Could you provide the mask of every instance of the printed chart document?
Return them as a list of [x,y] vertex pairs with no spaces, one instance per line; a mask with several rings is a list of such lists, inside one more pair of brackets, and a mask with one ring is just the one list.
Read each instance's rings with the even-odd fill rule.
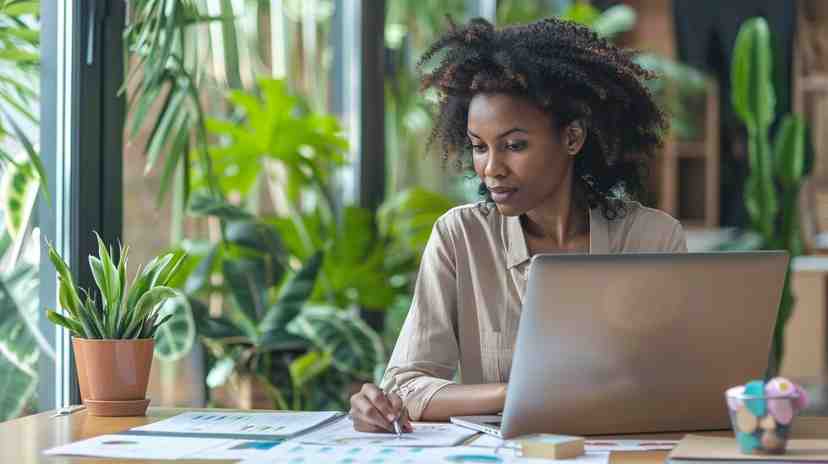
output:
[[[632,451],[641,451],[672,450],[677,444],[678,440],[634,440],[626,439],[614,440],[585,440],[585,451],[591,452]],[[475,447],[491,448],[504,447],[513,447],[517,445],[511,443],[490,435],[483,434],[479,437],[474,439],[469,445]]]
[[609,460],[609,453],[591,453],[574,459],[562,460],[540,460],[515,457],[514,451],[504,450],[497,453],[492,449],[465,446],[451,447],[412,447],[352,446],[325,446],[298,444],[292,441],[273,448],[264,457],[243,461],[242,464],[310,463],[387,464],[455,463],[527,463],[607,464]]
[[401,437],[388,433],[368,433],[355,431],[351,418],[346,418],[296,439],[302,443],[333,446],[344,445],[401,447],[430,447],[453,446],[460,444],[479,432],[447,423],[413,423],[414,432],[408,433],[403,433]]
[[50,455],[63,455],[86,456],[125,459],[123,458],[164,460],[171,459],[182,459],[188,456],[200,454],[206,450],[227,441],[222,439],[153,437],[122,435],[104,435],[47,450],[43,454]]
[[242,460],[253,459],[266,456],[269,451],[275,447],[280,445],[284,441],[252,440],[224,440],[221,444],[192,454],[185,457],[185,459],[193,460],[197,459],[204,460]]
[[126,434],[161,436],[170,436],[200,438],[272,439],[273,438],[289,438],[318,426],[325,424],[343,416],[342,412],[263,412],[259,413],[208,411],[202,412],[186,412],[158,422],[130,429]]
[[211,438],[197,438],[144,436],[115,434],[101,436],[46,450],[45,455],[65,455],[123,459],[127,458],[163,460],[184,459],[219,460],[242,460],[262,457],[273,448],[279,445],[284,441],[219,439]]

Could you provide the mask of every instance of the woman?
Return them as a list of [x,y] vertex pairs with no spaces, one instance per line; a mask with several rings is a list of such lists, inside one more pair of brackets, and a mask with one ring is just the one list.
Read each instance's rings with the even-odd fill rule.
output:
[[[428,49],[418,65],[422,67],[436,61],[422,81],[424,89],[435,89],[441,98],[431,140],[440,141],[444,159],[455,153],[461,161],[470,156],[485,202],[453,208],[436,222],[423,257],[412,304],[380,388],[368,383],[351,400],[351,414],[357,431],[393,431],[393,420],[400,419],[402,430],[411,431],[410,420],[443,421],[454,415],[496,414],[503,406],[530,258],[538,253],[686,252],[685,238],[681,225],[669,215],[634,202],[644,192],[641,163],[660,146],[667,122],[642,81],[654,77],[633,62],[631,52],[621,50],[580,25],[554,19],[496,30],[486,20],[476,19],[461,28],[454,27]],[[464,384],[453,381],[458,366]],[[470,329],[476,319],[478,331]]]

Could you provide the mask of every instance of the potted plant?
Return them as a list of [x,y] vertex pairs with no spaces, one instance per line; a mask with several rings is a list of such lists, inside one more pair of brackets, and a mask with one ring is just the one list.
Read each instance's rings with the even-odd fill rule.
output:
[[173,316],[172,312],[163,310],[164,303],[172,298],[183,297],[180,292],[168,286],[184,258],[181,253],[170,253],[155,258],[140,270],[131,285],[127,285],[126,268],[128,247],[119,246],[119,258],[117,264],[98,235],[98,257],[90,256],[88,261],[98,290],[97,295],[76,286],[67,265],[52,246],[48,244],[48,254],[58,274],[59,286],[59,303],[65,314],[49,310],[47,314],[50,321],[71,331],[81,397],[90,414],[101,416],[120,416],[143,415],[149,403],[146,392],[154,348],[154,338],[160,326]]

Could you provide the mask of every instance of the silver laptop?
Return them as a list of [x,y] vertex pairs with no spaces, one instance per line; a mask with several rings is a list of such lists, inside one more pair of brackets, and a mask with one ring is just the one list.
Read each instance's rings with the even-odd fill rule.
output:
[[763,376],[767,368],[774,325],[788,261],[786,252],[769,251],[689,254],[537,255],[532,259],[503,415],[452,417],[452,422],[506,438],[540,432],[587,435],[728,429],[730,425],[724,395],[726,388]]

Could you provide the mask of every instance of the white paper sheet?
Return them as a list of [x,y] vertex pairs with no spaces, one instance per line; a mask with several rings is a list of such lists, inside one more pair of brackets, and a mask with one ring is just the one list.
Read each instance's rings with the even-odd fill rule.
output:
[[168,419],[132,429],[134,431],[159,433],[193,433],[209,435],[216,438],[225,435],[229,438],[256,437],[291,437],[342,415],[340,412],[263,412],[249,413],[210,411],[203,412],[189,412],[177,415]]
[[627,439],[617,440],[586,440],[584,448],[588,451],[643,451],[672,450],[679,442],[675,440],[631,440]]
[[188,459],[217,460],[240,460],[260,458],[266,456],[268,452],[275,447],[280,445],[284,441],[254,440],[223,440],[223,442],[217,446],[202,450],[198,452],[184,457]]
[[44,451],[45,455],[69,455],[114,458],[152,459],[162,460],[173,459],[181,459],[187,456],[196,455],[205,450],[227,441],[223,439],[136,436],[128,435],[101,435],[93,438],[54,448]]
[[414,432],[404,434],[398,439],[395,434],[385,433],[367,433],[355,431],[350,418],[346,418],[296,439],[302,443],[334,446],[345,445],[401,447],[424,447],[453,446],[461,443],[478,433],[478,432],[447,423],[413,423]]
[[[585,440],[585,451],[642,451],[671,450],[677,445],[678,441],[674,440],[645,440],[614,439],[610,440]],[[476,438],[468,444],[474,447],[495,448],[504,446],[504,440],[490,435],[484,434]],[[511,443],[506,443],[505,446],[510,447],[516,446]]]
[[581,457],[562,461],[520,458],[514,457],[513,453],[508,451],[496,454],[494,450],[468,446],[452,447],[392,447],[370,446],[326,446],[299,444],[293,441],[284,443],[268,452],[266,457],[243,461],[242,464],[273,464],[277,463],[302,464],[320,463],[331,464],[393,464],[448,463],[475,463],[514,464],[523,463],[530,464],[539,463],[604,464],[609,463],[609,453],[602,452],[590,453]]

